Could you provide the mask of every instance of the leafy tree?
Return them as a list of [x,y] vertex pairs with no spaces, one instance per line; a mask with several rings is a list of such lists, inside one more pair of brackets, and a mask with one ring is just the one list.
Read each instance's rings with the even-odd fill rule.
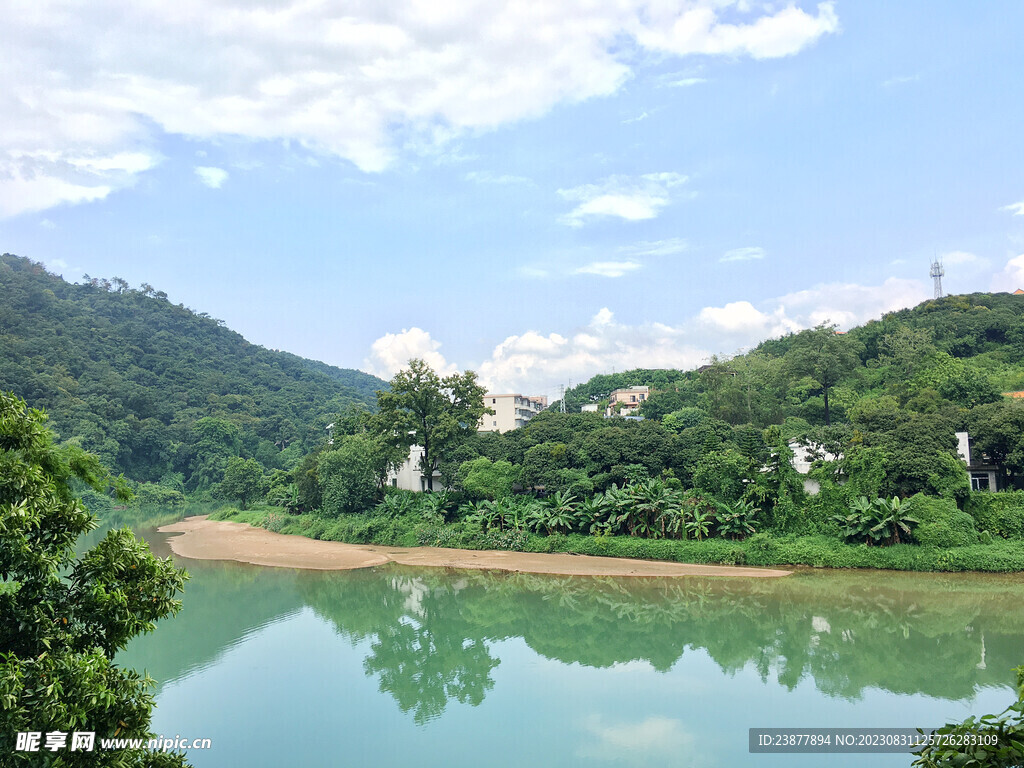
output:
[[390,391],[377,391],[377,398],[379,423],[388,442],[407,451],[415,444],[423,448],[419,469],[427,480],[428,490],[433,491],[433,477],[444,454],[475,433],[482,415],[494,412],[484,406],[483,397],[487,389],[477,384],[476,372],[471,371],[440,378],[423,360],[415,359],[409,361],[409,368],[396,374],[390,383]]
[[322,493],[322,509],[324,513],[333,516],[366,511],[372,507],[378,488],[378,477],[377,466],[380,460],[380,445],[370,437],[356,435],[344,437],[336,449],[321,454],[316,468]]
[[[0,582],[8,588],[0,592],[0,722],[0,743],[9,755],[18,732],[94,732],[97,739],[115,737],[148,739],[153,697],[148,691],[153,681],[113,664],[114,655],[135,635],[153,630],[155,621],[178,611],[185,575],[167,560],[158,560],[128,529],[113,530],[88,553],[76,558],[73,548],[77,538],[96,527],[95,520],[72,495],[68,482],[75,477],[102,491],[109,481],[96,458],[73,446],[55,448],[42,411],[27,408],[21,399],[0,392]],[[52,765],[83,766],[184,766],[183,756],[132,751],[64,752]],[[43,753],[15,752],[4,765],[52,764]],[[119,482],[120,493],[124,498],[127,488]]]
[[859,363],[858,351],[856,347],[859,342],[837,333],[835,327],[822,324],[813,329],[803,331],[796,335],[792,346],[785,356],[785,365],[792,374],[810,378],[822,389],[824,402],[824,420],[826,425],[831,425],[831,417],[829,399],[830,390],[853,372]]
[[938,352],[933,344],[934,332],[929,328],[914,328],[904,325],[900,325],[878,340],[878,362],[891,366],[903,380],[910,380],[922,364]]
[[701,408],[690,406],[686,406],[665,415],[662,419],[662,425],[667,429],[676,433],[680,433],[685,429],[697,426],[702,421],[708,417],[706,412]]
[[518,481],[520,474],[520,468],[506,461],[493,462],[485,457],[480,457],[470,462],[464,462],[459,468],[459,479],[463,490],[473,498],[495,500],[509,496],[512,492],[513,484]]
[[243,459],[239,457],[233,457],[228,460],[223,480],[219,487],[219,494],[224,498],[239,501],[241,508],[246,509],[249,503],[264,496],[266,492],[263,469],[255,459]]

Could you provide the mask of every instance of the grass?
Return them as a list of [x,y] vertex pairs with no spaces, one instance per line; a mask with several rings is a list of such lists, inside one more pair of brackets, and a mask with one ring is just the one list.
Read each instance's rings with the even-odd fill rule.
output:
[[279,532],[323,540],[390,546],[435,546],[474,549],[500,549],[531,552],[567,553],[705,564],[768,566],[801,565],[823,568],[868,568],[903,571],[948,572],[974,571],[991,572],[1024,572],[1024,542],[995,539],[994,543],[945,548],[906,544],[884,547],[846,544],[832,537],[758,534],[743,541],[718,539],[694,540],[655,540],[623,536],[545,535],[515,531],[486,531],[466,522],[434,524],[412,516],[396,517],[362,514],[330,518],[312,514],[290,515],[282,509],[239,510],[227,507],[211,515],[211,519],[241,522]]

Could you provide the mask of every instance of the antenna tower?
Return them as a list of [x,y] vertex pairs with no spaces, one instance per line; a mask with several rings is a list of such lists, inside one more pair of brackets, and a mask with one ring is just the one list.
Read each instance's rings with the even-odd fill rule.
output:
[[560,389],[561,393],[560,402],[560,413],[566,413],[565,396],[565,387],[563,384]]
[[940,262],[936,259],[931,265],[930,275],[933,279],[934,283],[934,299],[942,298],[943,294],[941,278],[944,276],[944,270]]

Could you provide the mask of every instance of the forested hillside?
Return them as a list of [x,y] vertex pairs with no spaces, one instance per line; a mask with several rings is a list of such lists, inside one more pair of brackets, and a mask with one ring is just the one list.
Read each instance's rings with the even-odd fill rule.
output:
[[[569,412],[588,402],[604,403],[615,387],[650,385],[652,395],[640,411],[653,425],[618,423],[617,430],[658,433],[663,442],[678,438],[681,447],[666,454],[674,458],[646,468],[655,473],[670,467],[687,482],[703,475],[709,485],[730,474],[726,465],[739,455],[763,457],[770,448],[762,431],[774,425],[783,439],[803,438],[848,457],[844,471],[852,470],[851,462],[862,461],[861,476],[874,465],[880,478],[879,490],[886,493],[940,492],[948,457],[955,456],[955,431],[969,430],[977,457],[983,455],[999,465],[1002,485],[1019,484],[1024,471],[1024,402],[1003,394],[1024,390],[1024,295],[975,294],[945,297],[885,316],[844,334],[825,326],[763,342],[755,350],[728,360],[716,360],[696,371],[636,370],[595,377],[565,393]],[[604,464],[602,481],[621,479],[622,467],[635,461],[650,465],[658,451],[637,450],[634,459]],[[552,443],[565,442],[569,449],[561,469],[584,470],[594,479],[594,451],[585,451],[590,461],[572,461],[574,441],[560,435]],[[613,427],[594,425],[599,434]]]
[[359,371],[342,369],[253,345],[212,317],[171,303],[165,294],[146,284],[134,289],[119,278],[70,284],[27,259],[5,254],[0,259],[0,391],[13,391],[34,407],[43,407],[61,438],[74,440],[135,481],[159,481],[179,490],[202,491],[220,482],[229,457],[255,458],[265,469],[288,468],[322,441],[326,424],[353,408],[368,409],[375,403],[374,390],[387,386],[382,380]]

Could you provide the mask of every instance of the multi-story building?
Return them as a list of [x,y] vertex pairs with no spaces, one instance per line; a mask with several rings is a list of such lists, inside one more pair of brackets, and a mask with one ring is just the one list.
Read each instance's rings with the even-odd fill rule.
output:
[[498,394],[488,393],[484,398],[484,405],[495,413],[483,416],[478,427],[478,431],[496,431],[502,433],[525,426],[534,416],[544,410],[548,404],[547,396],[526,396],[519,394]]
[[616,414],[624,416],[632,414],[639,409],[640,405],[647,400],[650,394],[649,386],[636,386],[627,388],[617,389],[611,392],[606,413],[606,417]]

